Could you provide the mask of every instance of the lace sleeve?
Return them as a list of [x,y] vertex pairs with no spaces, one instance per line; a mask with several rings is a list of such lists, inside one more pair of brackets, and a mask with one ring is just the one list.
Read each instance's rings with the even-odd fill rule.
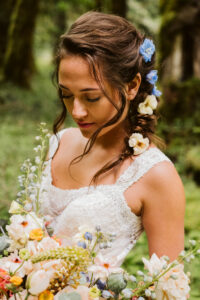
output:
[[55,135],[55,134],[50,137],[49,144],[49,159],[52,159],[58,147],[62,136],[67,130],[72,129],[70,128],[66,128],[60,131]]
[[136,158],[133,162],[125,171],[120,177],[116,183],[120,188],[123,192],[134,183],[138,181],[141,178],[154,166],[158,163],[165,161],[171,162],[172,163],[170,159],[161,151],[157,148],[150,148],[150,149],[146,151]]

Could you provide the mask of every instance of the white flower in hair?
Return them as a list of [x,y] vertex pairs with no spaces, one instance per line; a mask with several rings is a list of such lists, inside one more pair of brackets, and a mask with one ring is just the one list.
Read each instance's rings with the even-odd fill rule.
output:
[[145,100],[145,101],[139,104],[138,108],[138,112],[141,114],[147,114],[151,115],[153,114],[153,110],[156,109],[158,103],[156,97],[153,95],[148,95]]
[[134,155],[138,155],[144,152],[149,146],[149,140],[148,138],[144,138],[142,134],[138,133],[134,133],[130,136],[129,141],[129,146],[134,148]]

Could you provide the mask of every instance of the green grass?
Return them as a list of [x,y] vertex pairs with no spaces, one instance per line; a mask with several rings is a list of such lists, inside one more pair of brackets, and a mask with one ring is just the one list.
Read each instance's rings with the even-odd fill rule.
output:
[[[17,178],[20,173],[20,166],[26,158],[32,158],[34,154],[33,149],[35,143],[34,138],[37,134],[37,129],[40,122],[43,121],[47,122],[49,128],[51,128],[53,122],[59,111],[59,106],[56,94],[56,90],[51,81],[52,67],[49,67],[48,61],[43,60],[43,62],[39,61],[40,66],[38,74],[34,77],[31,91],[23,90],[17,88],[10,84],[6,84],[0,87],[0,142],[0,219],[7,219],[8,215],[7,211],[11,201],[16,198],[18,187],[18,182]],[[185,227],[186,237],[186,244],[189,239],[195,237],[200,239],[200,207],[199,203],[200,199],[200,187],[195,184],[192,179],[187,177],[183,172],[182,177],[185,188],[187,202],[186,209]],[[123,265],[129,272],[134,274],[138,269],[142,269],[142,263],[141,258],[144,256],[148,257],[148,248],[146,236],[142,234],[133,251],[130,252]],[[200,260],[196,261],[185,268],[190,270],[192,274],[191,293],[190,300],[195,300],[200,299],[200,287],[199,283],[200,275]],[[185,170],[184,163],[184,140],[181,145],[176,149],[172,147],[168,149],[168,153],[174,155],[174,152],[181,154],[182,161],[179,160],[177,167],[181,172]],[[66,127],[71,125],[71,121],[69,118],[65,125]]]

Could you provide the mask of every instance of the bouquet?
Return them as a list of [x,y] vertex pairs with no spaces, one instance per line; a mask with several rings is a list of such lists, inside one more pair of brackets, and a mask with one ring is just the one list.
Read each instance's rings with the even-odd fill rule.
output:
[[54,235],[47,216],[42,215],[40,208],[43,190],[42,183],[46,163],[44,157],[50,135],[44,123],[40,125],[40,135],[35,138],[40,143],[35,149],[36,155],[34,165],[28,158],[21,167],[22,174],[19,179],[21,189],[16,200],[12,202],[9,211],[12,215],[6,228],[7,233],[1,228],[2,233],[0,237],[0,299],[18,300],[22,299],[35,300],[53,299],[57,300],[118,299],[150,299],[169,300],[178,299],[183,300],[189,298],[189,274],[185,274],[183,264],[184,260],[188,261],[195,258],[200,252],[199,243],[194,240],[189,241],[191,246],[187,252],[183,250],[175,261],[169,262],[167,255],[159,258],[154,253],[149,260],[143,258],[145,270],[137,272],[136,276],[129,274],[121,268],[114,267],[114,262],[106,260],[101,253],[101,249],[111,247],[116,234],[103,233],[99,225],[94,228],[87,228],[83,225],[73,239],[71,245],[65,245],[60,237]]

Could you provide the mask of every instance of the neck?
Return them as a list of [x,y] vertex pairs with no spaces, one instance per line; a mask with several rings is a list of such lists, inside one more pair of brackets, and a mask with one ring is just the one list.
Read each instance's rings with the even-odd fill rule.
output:
[[103,154],[105,151],[106,155],[119,155],[123,149],[124,147],[124,139],[126,135],[125,129],[121,126],[118,126],[110,130],[97,138],[93,146],[94,150],[101,151]]

